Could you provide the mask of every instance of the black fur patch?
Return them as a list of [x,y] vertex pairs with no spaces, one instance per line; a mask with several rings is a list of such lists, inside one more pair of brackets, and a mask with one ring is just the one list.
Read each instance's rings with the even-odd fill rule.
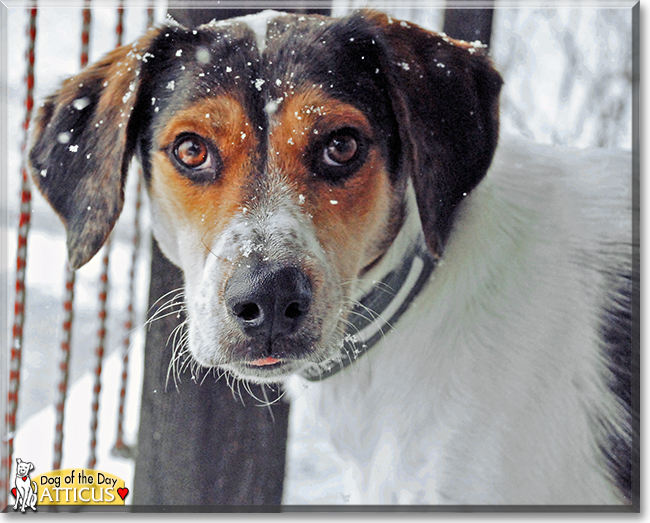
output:
[[638,413],[633,402],[633,379],[638,373],[634,361],[632,308],[633,280],[629,273],[618,277],[619,282],[611,296],[610,305],[604,314],[601,331],[606,361],[610,372],[608,385],[619,401],[619,407],[623,412],[622,421],[624,432],[608,425],[601,419],[607,436],[601,447],[615,483],[626,500],[631,503],[639,499],[639,486],[635,479],[633,467],[639,463],[638,447],[633,443],[639,440],[630,427],[638,427]]

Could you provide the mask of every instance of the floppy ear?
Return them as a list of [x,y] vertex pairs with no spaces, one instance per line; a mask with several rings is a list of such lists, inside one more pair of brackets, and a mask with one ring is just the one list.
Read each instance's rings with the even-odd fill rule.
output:
[[133,154],[136,133],[130,118],[137,96],[140,66],[151,39],[159,30],[153,30],[133,44],[118,48],[74,77],[67,80],[59,90],[47,99],[35,118],[32,134],[32,146],[29,156],[33,179],[42,193],[62,219],[67,231],[68,256],[72,267],[76,270],[90,260],[105,242],[122,210],[124,198],[123,187],[129,164]]
[[420,216],[428,247],[435,256],[440,255],[452,227],[454,212],[458,204],[483,178],[491,162],[497,144],[499,123],[498,104],[502,81],[482,46],[454,40],[443,34],[432,33],[410,23],[401,22],[379,13],[365,13],[379,28],[387,49],[386,70],[391,82],[403,153],[402,168],[409,171],[415,188]]

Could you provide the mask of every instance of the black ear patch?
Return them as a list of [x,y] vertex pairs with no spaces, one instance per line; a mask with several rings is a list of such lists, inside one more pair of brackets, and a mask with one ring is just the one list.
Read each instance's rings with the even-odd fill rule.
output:
[[124,181],[133,152],[133,140],[127,137],[127,129],[135,124],[129,119],[137,97],[139,69],[149,43],[158,30],[153,30],[134,44],[119,48],[64,83],[61,89],[51,96],[39,110],[33,126],[32,146],[29,156],[33,179],[40,190],[61,218],[67,230],[68,255],[72,268],[79,268],[92,258],[105,242],[122,210],[124,198],[123,189]]
[[356,15],[373,23],[386,50],[384,71],[389,76],[393,92],[394,110],[399,124],[403,155],[403,169],[410,173],[414,186],[423,229],[429,249],[436,257],[440,255],[452,227],[455,210],[460,201],[481,181],[490,165],[497,145],[499,124],[498,105],[502,80],[482,48],[432,33],[412,24],[395,20],[382,14],[366,12]]

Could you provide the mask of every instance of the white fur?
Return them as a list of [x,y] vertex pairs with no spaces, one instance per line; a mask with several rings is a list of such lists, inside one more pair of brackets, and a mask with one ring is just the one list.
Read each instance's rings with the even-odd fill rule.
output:
[[[599,355],[598,331],[605,290],[605,265],[629,270],[631,255],[631,161],[628,153],[563,151],[518,143],[501,145],[488,176],[464,201],[443,258],[430,282],[393,331],[352,366],[323,381],[311,383],[296,377],[291,380],[292,403],[286,496],[291,503],[319,502],[295,497],[290,490],[309,463],[309,449],[301,441],[302,431],[323,435],[318,457],[334,452],[330,464],[316,463],[321,477],[307,476],[314,485],[331,485],[331,496],[322,498],[334,503],[517,504],[620,504],[598,454],[590,417],[603,412],[616,420],[618,405],[603,381],[604,363]],[[414,205],[410,205],[411,218],[397,243],[417,233]],[[385,264],[367,278],[379,280],[388,269]],[[615,253],[611,240],[620,242]]]
[[231,25],[234,23],[241,23],[245,24],[254,32],[257,46],[260,54],[264,52],[266,45],[267,31],[268,23],[273,19],[284,14],[284,13],[272,10],[265,10],[258,13],[225,20],[213,21],[208,25],[217,27],[222,26]]

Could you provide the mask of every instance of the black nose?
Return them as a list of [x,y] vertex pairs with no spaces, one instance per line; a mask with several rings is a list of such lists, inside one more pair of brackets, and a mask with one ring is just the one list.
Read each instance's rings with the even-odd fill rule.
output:
[[227,309],[247,335],[266,338],[271,341],[281,334],[289,334],[295,332],[307,314],[311,305],[312,297],[311,285],[308,277],[299,269],[294,267],[274,268],[263,265],[257,265],[252,268],[242,265],[236,269],[225,288],[225,300]]

